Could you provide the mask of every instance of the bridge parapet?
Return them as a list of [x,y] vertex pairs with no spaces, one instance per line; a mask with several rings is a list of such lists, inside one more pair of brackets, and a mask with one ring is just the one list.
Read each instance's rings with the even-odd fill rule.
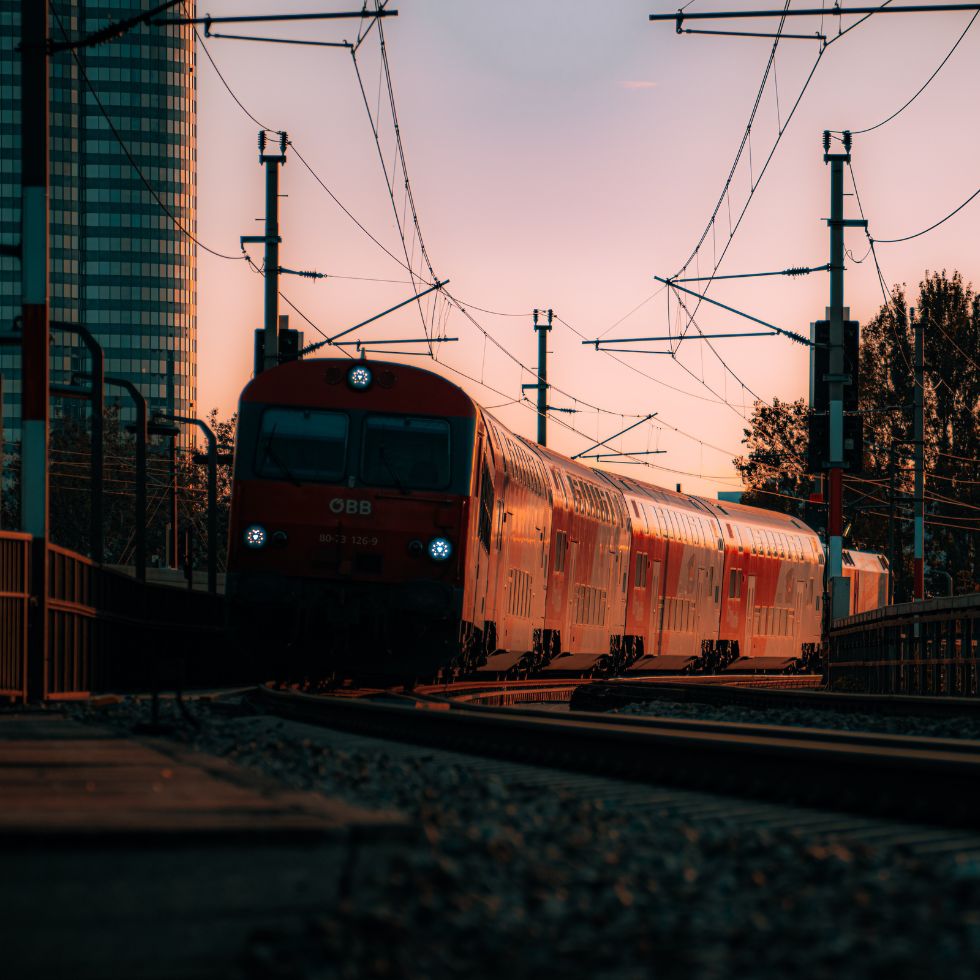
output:
[[50,544],[47,549],[46,643],[41,664],[30,663],[32,537],[16,532],[0,531],[0,696],[15,700],[62,700],[84,697],[95,691],[127,691],[225,682],[227,664],[222,596],[140,582],[120,572],[100,566],[81,554]]
[[978,657],[980,653],[980,596],[980,592],[888,606],[833,621],[830,633],[830,646],[827,667],[827,682],[832,688],[890,694],[928,694],[969,697],[978,697]]

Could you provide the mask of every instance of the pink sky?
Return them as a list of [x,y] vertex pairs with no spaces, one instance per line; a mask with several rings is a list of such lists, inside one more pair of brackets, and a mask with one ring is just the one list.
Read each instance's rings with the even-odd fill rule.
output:
[[[714,207],[745,127],[772,45],[764,40],[677,36],[671,24],[650,24],[646,15],[670,8],[627,0],[612,4],[503,0],[492,3],[405,0],[386,24],[386,40],[408,166],[426,244],[436,272],[462,301],[508,314],[548,306],[588,338],[601,334],[657,289],[652,275],[673,275],[690,253]],[[822,161],[821,132],[874,125],[909,99],[946,55],[971,14],[876,16],[827,49],[720,269],[721,274],[824,264],[828,256],[829,169]],[[625,426],[619,416],[659,412],[657,419],[621,439],[622,450],[664,449],[653,470],[629,465],[624,473],[706,494],[738,487],[730,459],[741,450],[742,408],[753,400],[701,342],[683,343],[676,358],[626,354],[626,367],[586,346],[560,323],[551,337],[550,381],[609,412],[560,416],[594,440]],[[213,39],[208,49],[243,104],[268,127],[283,130],[346,207],[396,255],[400,246],[383,176],[348,52]],[[952,210],[978,187],[976,108],[980,33],[978,23],[925,92],[892,123],[855,139],[852,154],[861,198],[874,238],[894,238],[918,231]],[[264,187],[256,152],[256,127],[236,105],[198,53],[199,237],[211,248],[235,254],[240,235],[260,233]],[[251,331],[262,323],[262,280],[244,265],[199,253],[199,408],[230,412],[251,372]],[[362,233],[293,158],[282,172],[282,265],[340,275],[406,280],[407,274]],[[925,269],[955,269],[980,284],[976,230],[980,199],[936,231],[906,244],[878,247],[886,282],[918,283]],[[326,332],[336,332],[410,296],[408,284],[331,279],[315,282],[286,277],[282,291]],[[827,306],[827,275],[802,279],[767,278],[714,284],[710,295],[778,325],[804,332]],[[761,397],[791,399],[807,395],[808,353],[781,337],[717,341],[730,370]],[[519,398],[521,384],[533,380],[454,311],[445,330],[461,342],[443,345],[439,360],[484,380],[505,395],[460,382],[483,405]],[[751,138],[754,179],[818,52],[815,42],[785,40],[777,56],[779,110],[769,81]],[[531,320],[473,312],[503,346],[531,368],[537,361]],[[844,300],[863,323],[882,303],[871,258],[848,266]],[[668,332],[663,293],[605,335],[627,337]],[[422,336],[418,315],[410,308],[362,331],[364,338]],[[264,33],[308,39],[351,38],[357,22],[267,28]],[[378,93],[378,44],[372,35],[357,55],[372,104]],[[745,330],[747,322],[703,307],[697,319],[706,333]],[[269,4],[250,0],[209,0],[210,15],[269,12]],[[535,414],[516,404],[495,413],[522,435],[535,436]],[[700,254],[703,274],[728,237],[727,206]],[[548,443],[569,454],[585,449],[586,439],[551,423]],[[741,210],[751,183],[747,154],[731,186],[732,217]],[[293,0],[283,11],[347,9],[343,4]],[[863,231],[848,231],[847,244],[859,259],[868,251]],[[690,11],[759,5],[696,2]],[[809,34],[819,24],[799,19],[786,31]],[[390,124],[381,132],[387,160],[393,155]],[[572,407],[571,399],[554,393],[552,402]]]

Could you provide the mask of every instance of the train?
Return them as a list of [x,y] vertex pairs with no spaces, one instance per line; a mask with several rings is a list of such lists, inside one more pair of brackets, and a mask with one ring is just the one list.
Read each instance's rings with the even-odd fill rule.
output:
[[[669,490],[584,464],[512,432],[457,385],[432,371],[395,362],[326,358],[287,362],[254,377],[241,394],[234,457],[226,599],[235,634],[253,650],[288,649],[326,676],[448,677],[475,673],[525,675],[801,669],[819,655],[824,621],[824,548],[817,534],[794,516]],[[886,603],[888,566],[883,556],[845,550],[852,613]]]

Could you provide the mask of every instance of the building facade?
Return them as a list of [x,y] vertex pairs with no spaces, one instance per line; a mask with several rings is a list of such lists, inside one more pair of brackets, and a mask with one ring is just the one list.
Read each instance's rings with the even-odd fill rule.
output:
[[[84,324],[105,349],[105,371],[133,381],[147,398],[150,410],[165,410],[170,403],[178,414],[196,415],[197,387],[196,250],[186,231],[196,235],[196,73],[193,28],[141,25],[120,38],[72,53],[61,51],[50,58],[50,320]],[[18,245],[20,237],[21,86],[20,81],[20,0],[0,0],[0,242]],[[54,0],[49,32],[54,41],[77,38],[157,5],[157,0]],[[9,453],[19,441],[20,371],[18,348],[0,345],[4,434]],[[0,263],[0,335],[15,332],[20,311],[20,264],[4,256]],[[88,355],[72,336],[52,330],[52,382],[69,382],[72,372],[88,370]],[[194,15],[195,0],[185,0],[170,12]],[[54,402],[53,418],[73,408]],[[118,400],[124,418],[132,417],[128,401]],[[119,396],[108,388],[109,404]]]

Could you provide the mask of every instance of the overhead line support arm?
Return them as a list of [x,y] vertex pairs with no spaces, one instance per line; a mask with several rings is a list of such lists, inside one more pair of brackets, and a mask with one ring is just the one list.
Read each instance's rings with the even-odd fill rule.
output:
[[974,11],[980,9],[980,3],[954,3],[952,4],[919,4],[887,6],[868,6],[819,8],[755,10],[676,12],[665,14],[651,14],[648,19],[653,22],[674,21],[679,32],[684,21],[689,20],[772,18],[819,16],[844,16],[851,15]]
[[809,347],[814,345],[811,340],[798,333],[781,328],[737,309],[710,298],[702,294],[679,285],[674,280],[653,276],[655,280],[677,290],[693,296],[705,302],[719,307],[758,324],[787,337],[801,345]]

